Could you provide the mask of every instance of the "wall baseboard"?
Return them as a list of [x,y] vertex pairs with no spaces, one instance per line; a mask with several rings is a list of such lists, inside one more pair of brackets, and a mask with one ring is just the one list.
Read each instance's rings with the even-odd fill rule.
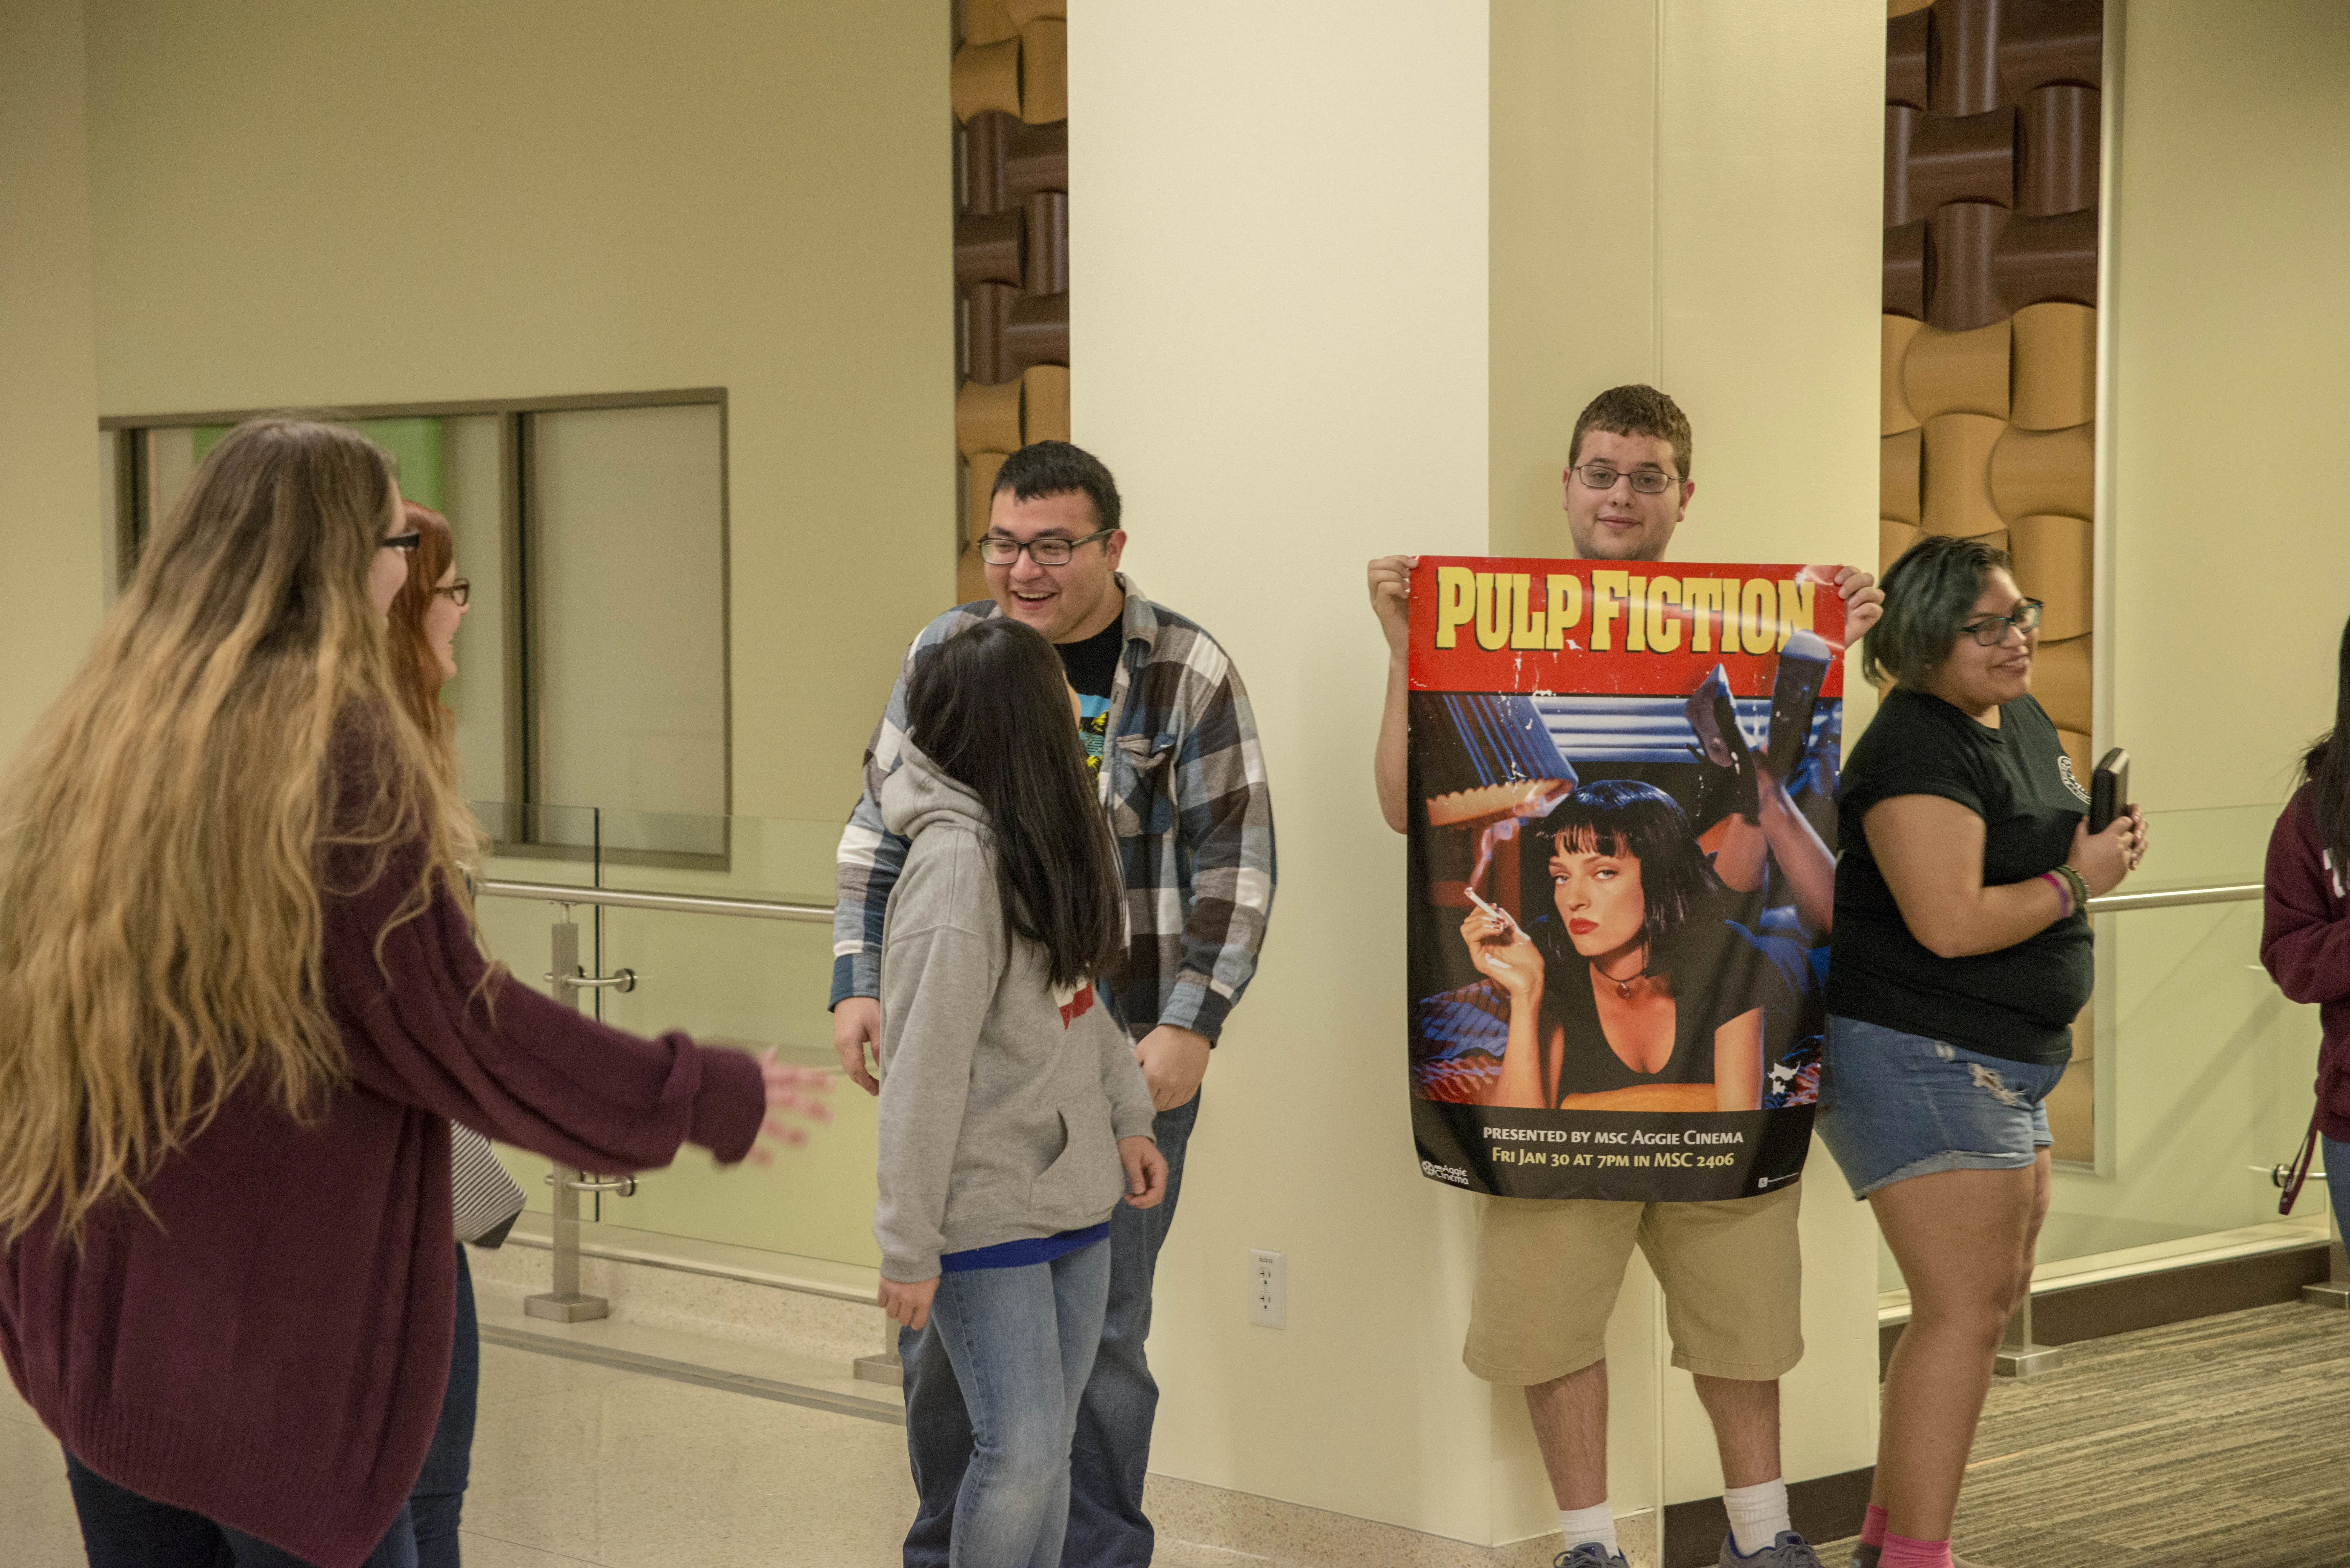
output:
[[[2033,1330],[2036,1344],[2057,1345],[2300,1299],[2302,1287],[2326,1281],[2329,1272],[2328,1244],[2321,1241],[2305,1246],[2033,1293]],[[1894,1322],[1879,1326],[1880,1377],[1907,1322]]]

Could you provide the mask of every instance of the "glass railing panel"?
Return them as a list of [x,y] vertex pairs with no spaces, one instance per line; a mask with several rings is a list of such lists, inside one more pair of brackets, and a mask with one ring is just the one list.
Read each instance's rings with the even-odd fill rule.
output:
[[[592,888],[596,881],[597,813],[591,808],[473,802],[474,814],[493,840],[491,854],[478,868],[480,880]],[[546,981],[552,961],[551,930],[560,913],[553,903],[480,895],[475,900],[476,922],[489,954],[507,966],[516,981],[567,1002]],[[500,1145],[499,1156],[526,1192],[529,1210],[545,1214],[551,1209],[546,1158]],[[593,913],[585,907],[574,907],[574,919],[582,926],[582,956],[593,955]]]
[[[2295,1147],[2307,1123],[2319,1028],[2315,1009],[2289,1002],[2259,961],[2263,905],[2255,895],[2230,901],[2133,909],[2100,916],[2098,1039],[2093,1058],[2101,1154],[2095,1171],[2061,1168],[2038,1253],[2043,1264],[2170,1243],[2278,1220],[2277,1190],[2265,1172]],[[2279,804],[2150,814],[2148,862],[2119,892],[2126,895],[2259,885]]]
[[[829,1011],[833,864],[839,822],[608,811],[572,814],[476,805],[499,844],[487,875],[506,881],[789,906],[795,918],[771,919],[754,914],[573,905],[582,965],[595,975],[635,974],[634,988],[588,992],[586,1008],[616,1026],[648,1034],[681,1028],[705,1044],[775,1051],[783,1061],[833,1067]],[[639,1231],[858,1266],[879,1262],[870,1232],[877,1136],[873,1101],[842,1079],[830,1095],[836,1115],[799,1148],[774,1147],[774,1164],[721,1169],[702,1152],[688,1147],[670,1168],[644,1175],[633,1195],[605,1194],[583,1205],[584,1218]],[[557,906],[535,898],[482,899],[483,924],[500,956],[542,990]],[[535,1210],[547,1209],[545,1160],[507,1151]]]
[[[2049,1106],[2060,1161],[2037,1256],[2043,1267],[2148,1250],[2189,1249],[2199,1239],[2278,1222],[2278,1192],[2266,1172],[2295,1148],[2308,1120],[2319,1027],[2315,1010],[2285,1001],[2259,962],[2262,907],[2256,893],[2237,899],[2100,914],[2097,999],[2075,1036],[2075,1058]],[[2149,813],[2149,858],[2121,896],[2258,887],[2280,804]],[[2322,1227],[2322,1194],[2303,1194],[2300,1219]],[[1900,1289],[1898,1271],[1880,1246],[1880,1286]]]

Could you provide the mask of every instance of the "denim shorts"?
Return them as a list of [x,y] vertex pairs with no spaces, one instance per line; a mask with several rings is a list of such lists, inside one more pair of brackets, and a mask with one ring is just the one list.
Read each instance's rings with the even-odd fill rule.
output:
[[1847,1017],[1830,1016],[1820,1085],[1816,1129],[1836,1159],[1856,1199],[1903,1179],[1950,1170],[2019,1168],[2033,1165],[2037,1150],[2053,1143],[2043,1101],[2062,1077],[2065,1064],[2020,1063]]

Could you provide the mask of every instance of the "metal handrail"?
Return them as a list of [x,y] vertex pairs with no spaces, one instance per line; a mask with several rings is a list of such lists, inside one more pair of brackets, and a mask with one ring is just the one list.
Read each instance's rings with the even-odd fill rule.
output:
[[2258,899],[2264,895],[2264,884],[2254,883],[2137,893],[2118,893],[2092,898],[2086,907],[2089,913],[2096,914],[2172,908]]
[[[664,911],[712,914],[780,920],[828,923],[834,917],[833,907],[764,900],[485,879],[479,891],[489,896]],[[2253,883],[2134,893],[2116,893],[2092,898],[2086,908],[2093,915],[2256,899],[2263,896],[2263,885]]]
[[834,907],[753,899],[485,879],[479,884],[479,892],[489,896],[619,908],[732,916],[778,920],[831,923]]

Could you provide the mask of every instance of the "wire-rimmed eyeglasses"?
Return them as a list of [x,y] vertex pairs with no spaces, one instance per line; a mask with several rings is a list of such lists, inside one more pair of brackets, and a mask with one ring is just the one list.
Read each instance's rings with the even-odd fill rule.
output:
[[1586,487],[1597,491],[1611,490],[1619,478],[1628,481],[1632,489],[1640,493],[1660,494],[1675,483],[1674,476],[1657,470],[1621,471],[1605,463],[1587,462],[1571,471]]

